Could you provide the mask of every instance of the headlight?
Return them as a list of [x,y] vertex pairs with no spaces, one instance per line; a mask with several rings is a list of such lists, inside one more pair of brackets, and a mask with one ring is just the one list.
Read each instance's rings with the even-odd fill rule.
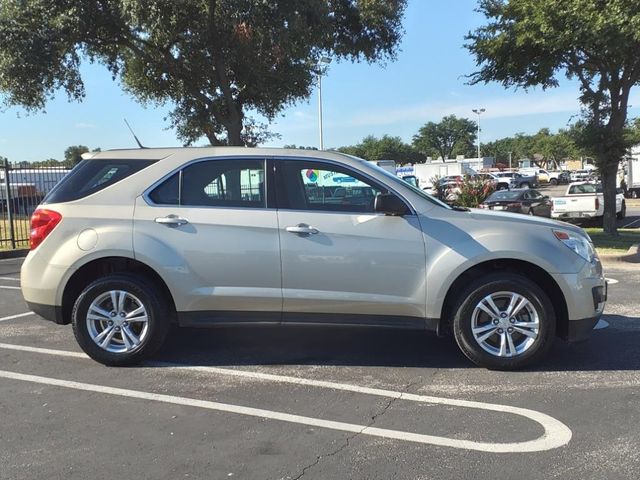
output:
[[562,230],[553,230],[554,236],[581,257],[587,261],[592,263],[596,257],[595,249],[589,239],[584,236],[574,232]]

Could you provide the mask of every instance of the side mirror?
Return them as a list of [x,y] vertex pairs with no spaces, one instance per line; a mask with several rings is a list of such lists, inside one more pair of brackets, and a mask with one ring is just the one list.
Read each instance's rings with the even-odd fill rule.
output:
[[376,196],[374,204],[374,211],[380,213],[393,216],[402,216],[409,213],[409,211],[405,203],[400,198],[393,194],[385,193],[381,193]]

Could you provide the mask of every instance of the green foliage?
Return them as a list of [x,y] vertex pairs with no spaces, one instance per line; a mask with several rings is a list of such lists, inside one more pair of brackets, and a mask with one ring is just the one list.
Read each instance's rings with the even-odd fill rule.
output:
[[247,112],[255,112],[271,120],[286,106],[309,95],[314,85],[318,61],[323,56],[330,55],[339,60],[377,62],[395,58],[397,47],[403,32],[401,23],[407,0],[174,0],[3,0],[0,4],[0,89],[7,105],[39,111],[57,90],[63,89],[72,100],[81,100],[86,93],[79,68],[83,60],[104,64],[126,90],[143,103],[172,104],[173,110],[167,118],[187,145],[206,135],[211,144],[254,145],[269,137],[266,126],[255,122]]
[[[464,118],[458,118],[454,115],[444,117],[439,123],[429,122],[420,128],[417,134],[413,138],[413,146],[426,156],[438,156],[443,159],[447,159],[457,155],[462,155],[471,157],[475,156],[474,149],[474,143],[476,139],[476,123]],[[438,155],[432,155],[435,151]]]
[[30,167],[70,167],[74,165],[71,161],[62,161],[52,158],[43,161],[27,162]]
[[74,166],[82,160],[82,154],[89,152],[89,148],[83,145],[77,145],[75,146],[70,146],[66,149],[64,153],[65,161],[64,160],[65,165],[70,166],[70,167]]
[[580,86],[580,100],[583,106],[583,116],[580,135],[576,136],[578,147],[592,152],[603,178],[604,196],[604,228],[607,233],[616,234],[615,205],[615,188],[618,165],[629,146],[626,132],[628,103],[631,89],[640,83],[640,0],[480,0],[479,9],[489,22],[467,35],[467,47],[475,56],[479,70],[470,76],[472,83],[496,81],[507,87],[524,87],[541,86],[545,88],[558,86],[560,76],[578,79]]
[[397,164],[414,163],[418,163],[424,161],[425,157],[421,154],[412,146],[403,142],[401,138],[385,135],[378,139],[371,135],[364,138],[359,144],[353,146],[339,147],[338,151],[360,157],[370,161],[385,160],[394,160]]
[[578,157],[584,154],[584,151],[579,149],[570,131],[562,130],[555,134],[551,133],[549,129],[544,128],[534,135],[527,135],[520,133],[512,137],[507,137],[483,144],[483,151],[486,155],[495,157],[497,163],[501,163],[508,167],[509,161],[509,152],[511,152],[512,166],[516,168],[518,160],[526,158],[530,159],[543,168],[557,169],[560,162],[564,160]]

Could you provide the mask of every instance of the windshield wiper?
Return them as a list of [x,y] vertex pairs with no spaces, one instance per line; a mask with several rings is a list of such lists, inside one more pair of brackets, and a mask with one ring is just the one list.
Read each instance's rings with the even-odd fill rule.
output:
[[451,210],[452,209],[456,211],[470,211],[470,209],[466,207],[458,206],[451,206]]

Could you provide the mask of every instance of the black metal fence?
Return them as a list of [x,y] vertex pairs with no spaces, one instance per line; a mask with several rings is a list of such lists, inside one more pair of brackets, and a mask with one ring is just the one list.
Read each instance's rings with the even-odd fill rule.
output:
[[12,164],[6,161],[0,164],[0,250],[23,248],[29,247],[30,218],[33,212],[47,194],[70,169],[61,166],[47,167],[29,167],[24,164]]

